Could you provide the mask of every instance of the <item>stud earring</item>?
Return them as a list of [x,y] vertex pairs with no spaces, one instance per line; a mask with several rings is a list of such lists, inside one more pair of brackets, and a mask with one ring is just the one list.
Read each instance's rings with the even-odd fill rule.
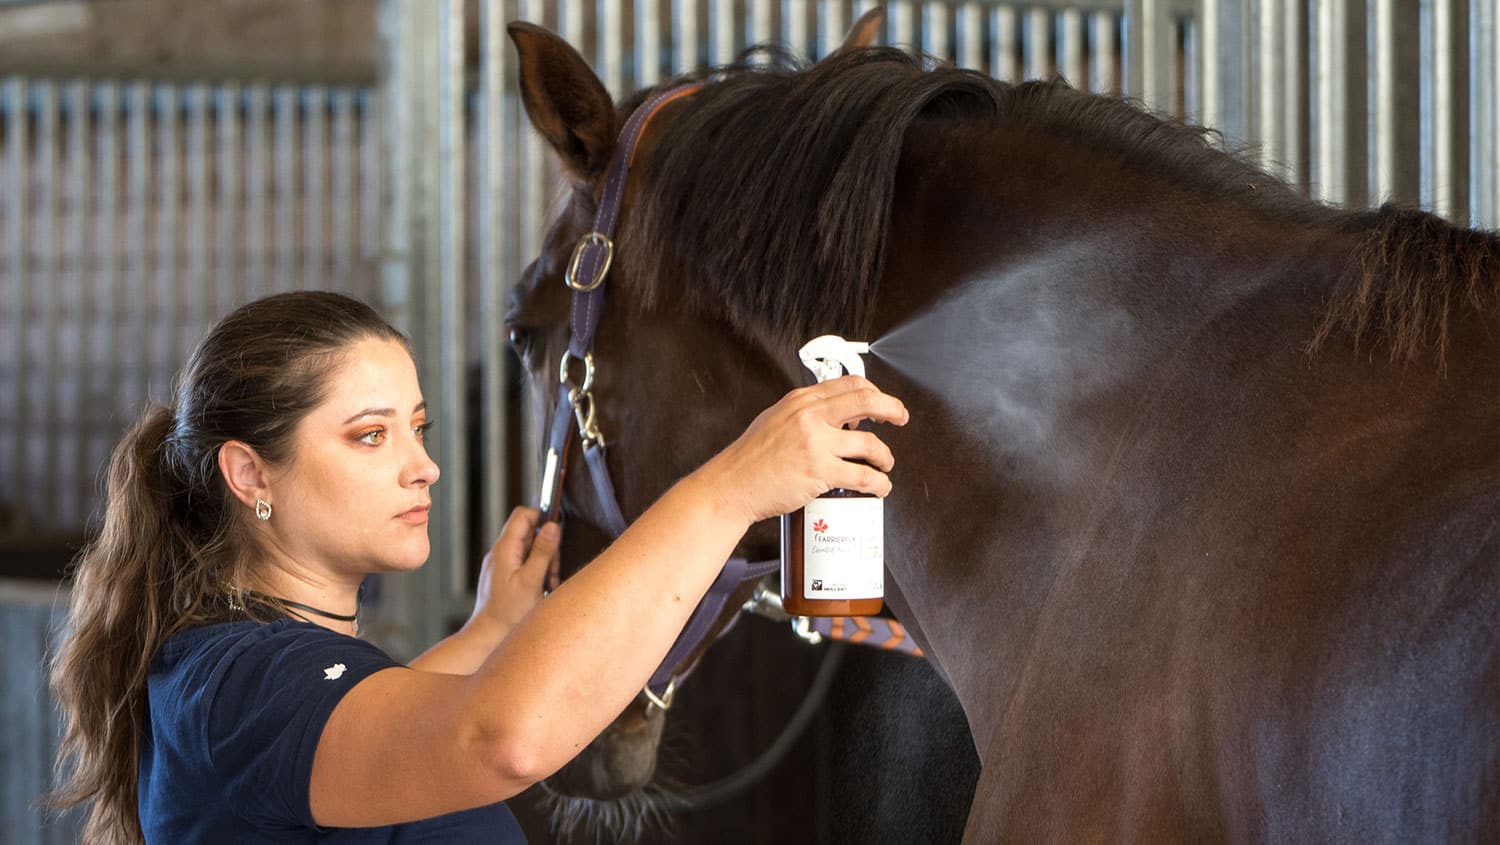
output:
[[267,521],[271,518],[272,512],[272,508],[271,504],[262,500],[257,498],[255,506],[255,513],[258,519],[262,521]]

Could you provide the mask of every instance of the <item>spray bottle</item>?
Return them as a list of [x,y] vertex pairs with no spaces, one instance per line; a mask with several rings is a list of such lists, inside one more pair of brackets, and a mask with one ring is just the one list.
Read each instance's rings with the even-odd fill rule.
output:
[[[793,616],[862,616],[879,614],[883,605],[883,500],[876,495],[839,488],[825,493],[803,508],[781,516],[781,575],[783,608]],[[868,343],[847,341],[835,335],[823,335],[803,345],[798,356],[820,383],[849,373],[862,376],[866,373],[860,355],[868,352]]]

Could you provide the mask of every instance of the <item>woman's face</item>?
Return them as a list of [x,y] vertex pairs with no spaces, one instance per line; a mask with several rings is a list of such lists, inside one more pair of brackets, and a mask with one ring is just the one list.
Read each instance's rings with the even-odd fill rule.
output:
[[372,338],[355,342],[328,379],[326,398],[296,428],[291,460],[271,473],[271,488],[275,498],[272,525],[278,546],[299,563],[319,565],[344,575],[417,569],[429,556],[428,513],[431,502],[429,489],[440,473],[422,443],[427,414],[414,363],[405,347],[393,340]]

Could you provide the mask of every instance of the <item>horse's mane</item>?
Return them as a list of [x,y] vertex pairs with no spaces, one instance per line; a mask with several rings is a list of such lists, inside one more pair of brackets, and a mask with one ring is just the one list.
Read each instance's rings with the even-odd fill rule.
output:
[[[712,81],[674,121],[648,166],[636,219],[639,233],[623,259],[654,272],[636,272],[645,308],[667,300],[725,318],[742,333],[766,332],[790,344],[824,332],[853,333],[868,330],[876,283],[882,271],[896,172],[906,130],[919,118],[941,118],[1037,131],[1111,155],[1190,190],[1250,209],[1270,221],[1368,234],[1335,292],[1313,348],[1341,326],[1359,335],[1377,329],[1397,354],[1410,354],[1446,338],[1450,307],[1462,301],[1481,308],[1500,287],[1500,237],[1459,228],[1429,214],[1387,207],[1378,212],[1348,212],[1321,205],[1217,143],[1218,132],[1154,116],[1129,100],[1088,95],[1059,80],[1006,84],[975,72],[949,67],[924,68],[922,60],[891,48],[872,48],[833,56],[809,67],[774,52],[764,64],[742,63],[696,74]],[[689,279],[685,290],[666,289],[671,278]]]

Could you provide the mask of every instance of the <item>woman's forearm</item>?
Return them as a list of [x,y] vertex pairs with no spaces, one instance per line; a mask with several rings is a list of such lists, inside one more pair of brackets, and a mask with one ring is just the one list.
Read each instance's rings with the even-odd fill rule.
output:
[[719,487],[693,474],[673,487],[597,558],[567,580],[516,627],[473,677],[472,698],[487,735],[496,737],[508,766],[541,779],[566,763],[599,734],[639,693],[750,524],[743,515],[716,498]]

